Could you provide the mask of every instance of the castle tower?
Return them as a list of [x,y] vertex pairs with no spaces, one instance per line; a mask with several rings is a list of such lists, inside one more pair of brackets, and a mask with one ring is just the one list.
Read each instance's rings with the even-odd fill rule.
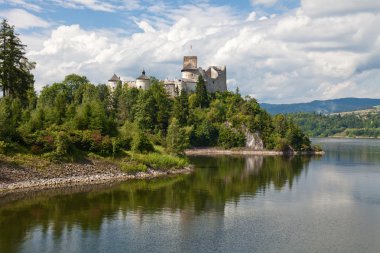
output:
[[197,56],[184,56],[183,67],[182,71],[181,69],[182,75],[182,79],[186,81],[197,81],[199,75],[199,71],[197,65]]
[[150,79],[146,74],[145,70],[143,70],[141,75],[138,77],[136,79],[135,87],[138,88],[144,89],[145,90],[150,88]]
[[112,91],[113,90],[114,90],[119,82],[121,81],[120,77],[118,77],[115,73],[108,81],[108,85]]
[[181,90],[183,89],[187,91],[195,91],[196,84],[198,79],[198,77],[200,74],[200,70],[198,69],[197,62],[197,56],[184,56],[183,65],[183,69],[181,70],[182,74],[182,81]]

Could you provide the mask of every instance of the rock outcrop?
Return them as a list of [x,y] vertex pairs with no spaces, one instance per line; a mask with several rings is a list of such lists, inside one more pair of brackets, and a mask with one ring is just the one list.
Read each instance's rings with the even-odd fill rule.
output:
[[262,150],[264,149],[264,145],[262,140],[260,137],[259,133],[251,133],[248,129],[244,127],[243,129],[245,136],[246,141],[245,146],[247,149],[254,150]]

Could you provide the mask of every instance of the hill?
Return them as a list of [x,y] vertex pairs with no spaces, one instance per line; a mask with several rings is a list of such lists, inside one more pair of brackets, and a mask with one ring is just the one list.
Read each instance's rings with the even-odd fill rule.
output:
[[271,114],[289,113],[302,112],[313,112],[327,114],[331,113],[346,112],[361,110],[371,109],[376,106],[380,105],[380,99],[360,98],[340,98],[342,99],[320,100],[316,100],[311,102],[305,103],[283,104],[276,104],[260,103],[261,107],[267,110]]

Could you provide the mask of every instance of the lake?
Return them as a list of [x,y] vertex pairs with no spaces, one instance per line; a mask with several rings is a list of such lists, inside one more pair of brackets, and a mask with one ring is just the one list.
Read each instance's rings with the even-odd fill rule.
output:
[[28,193],[9,194],[0,198],[0,252],[200,252],[380,252],[380,140],[314,139],[314,143],[320,144],[327,153],[322,157],[278,157],[242,156],[188,157],[196,167],[195,173],[167,178],[102,185],[77,187]]

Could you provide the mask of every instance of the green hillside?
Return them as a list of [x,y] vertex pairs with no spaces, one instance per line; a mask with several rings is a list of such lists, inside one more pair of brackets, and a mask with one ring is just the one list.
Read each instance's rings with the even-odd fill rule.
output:
[[362,110],[350,112],[338,113],[327,115],[315,113],[296,113],[288,114],[287,117],[292,120],[300,126],[302,130],[306,132],[309,136],[320,137],[367,137],[376,138],[380,137],[380,108],[377,107],[372,109]]
[[342,99],[322,100],[317,100],[307,103],[281,104],[273,104],[261,103],[262,107],[272,114],[288,113],[305,112],[313,112],[327,114],[331,113],[348,112],[360,110],[371,109],[376,106],[380,105],[380,99],[360,98],[340,98]]

